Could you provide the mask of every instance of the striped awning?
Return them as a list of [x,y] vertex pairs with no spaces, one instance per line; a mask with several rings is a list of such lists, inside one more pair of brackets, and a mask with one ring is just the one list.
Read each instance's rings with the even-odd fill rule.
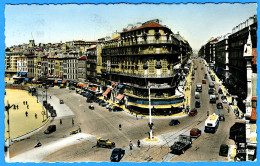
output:
[[120,94],[115,98],[118,100],[122,100],[122,99],[124,96],[124,94]]
[[109,93],[111,89],[109,88],[107,88],[105,92],[102,94],[105,96]]

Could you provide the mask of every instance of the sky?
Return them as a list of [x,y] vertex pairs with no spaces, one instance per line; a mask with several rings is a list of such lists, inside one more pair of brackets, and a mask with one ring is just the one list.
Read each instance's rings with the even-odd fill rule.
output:
[[5,12],[5,42],[7,47],[27,43],[34,38],[36,43],[48,43],[63,42],[77,40],[93,41],[106,36],[111,36],[113,32],[121,32],[123,28],[126,28],[128,24],[134,24],[138,22],[145,22],[154,19],[159,19],[161,24],[166,26],[171,29],[173,33],[179,32],[190,44],[193,50],[199,50],[201,46],[205,44],[212,37],[222,36],[232,32],[232,28],[245,21],[250,17],[257,14],[257,4],[253,3],[243,4],[213,4],[208,4],[137,4],[112,4],[108,5],[102,4],[97,5],[89,4],[79,5],[75,4],[55,5],[6,5]]

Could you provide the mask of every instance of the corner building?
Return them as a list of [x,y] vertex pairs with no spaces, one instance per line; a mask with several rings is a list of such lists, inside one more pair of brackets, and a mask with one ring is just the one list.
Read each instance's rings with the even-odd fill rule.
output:
[[180,111],[179,106],[183,105],[184,99],[184,95],[175,95],[175,90],[179,83],[181,77],[180,72],[187,61],[192,52],[188,42],[183,39],[179,34],[175,34],[168,28],[161,25],[156,21],[149,21],[138,27],[123,31],[119,36],[111,40],[104,42],[101,54],[102,60],[101,76],[107,88],[108,88],[116,84],[120,85],[119,95],[124,95],[123,102],[130,111],[136,112],[142,114],[149,114],[148,85],[150,81],[152,113],[157,115],[162,114],[167,115],[176,113]]

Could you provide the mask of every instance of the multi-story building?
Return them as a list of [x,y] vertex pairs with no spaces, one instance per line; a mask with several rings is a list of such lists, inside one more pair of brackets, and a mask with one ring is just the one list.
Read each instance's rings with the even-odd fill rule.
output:
[[96,76],[97,78],[97,51],[96,47],[91,47],[93,48],[88,48],[87,51],[86,68],[86,76],[88,81],[93,83],[97,83]]
[[86,56],[81,56],[83,57],[80,57],[77,59],[78,61],[77,67],[78,65],[77,71],[77,75],[78,81],[82,82],[86,82]]
[[121,100],[125,96],[126,106],[132,110],[144,114],[148,114],[148,82],[150,82],[152,104],[153,108],[153,113],[160,114],[170,114],[174,113],[174,107],[177,107],[183,104],[184,100],[183,96],[175,95],[175,90],[177,87],[179,81],[178,70],[174,70],[175,66],[183,66],[189,58],[192,51],[187,41],[179,36],[174,35],[170,29],[159,24],[157,20],[152,20],[154,21],[147,22],[138,27],[133,28],[120,33],[120,36],[109,41],[105,41],[102,50],[101,58],[102,62],[102,78],[106,79],[107,86],[114,85],[113,83],[121,84],[119,88],[124,88],[124,91],[116,91],[119,93],[112,93],[111,98]]

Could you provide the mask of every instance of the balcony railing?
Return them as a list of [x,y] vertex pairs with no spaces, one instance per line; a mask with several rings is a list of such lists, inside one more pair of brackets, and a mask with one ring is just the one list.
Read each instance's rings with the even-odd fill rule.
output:
[[157,74],[153,75],[145,74],[138,74],[128,73],[124,73],[117,71],[115,71],[111,70],[110,73],[115,74],[121,75],[134,77],[145,78],[166,78],[173,77],[176,75],[172,74]]

